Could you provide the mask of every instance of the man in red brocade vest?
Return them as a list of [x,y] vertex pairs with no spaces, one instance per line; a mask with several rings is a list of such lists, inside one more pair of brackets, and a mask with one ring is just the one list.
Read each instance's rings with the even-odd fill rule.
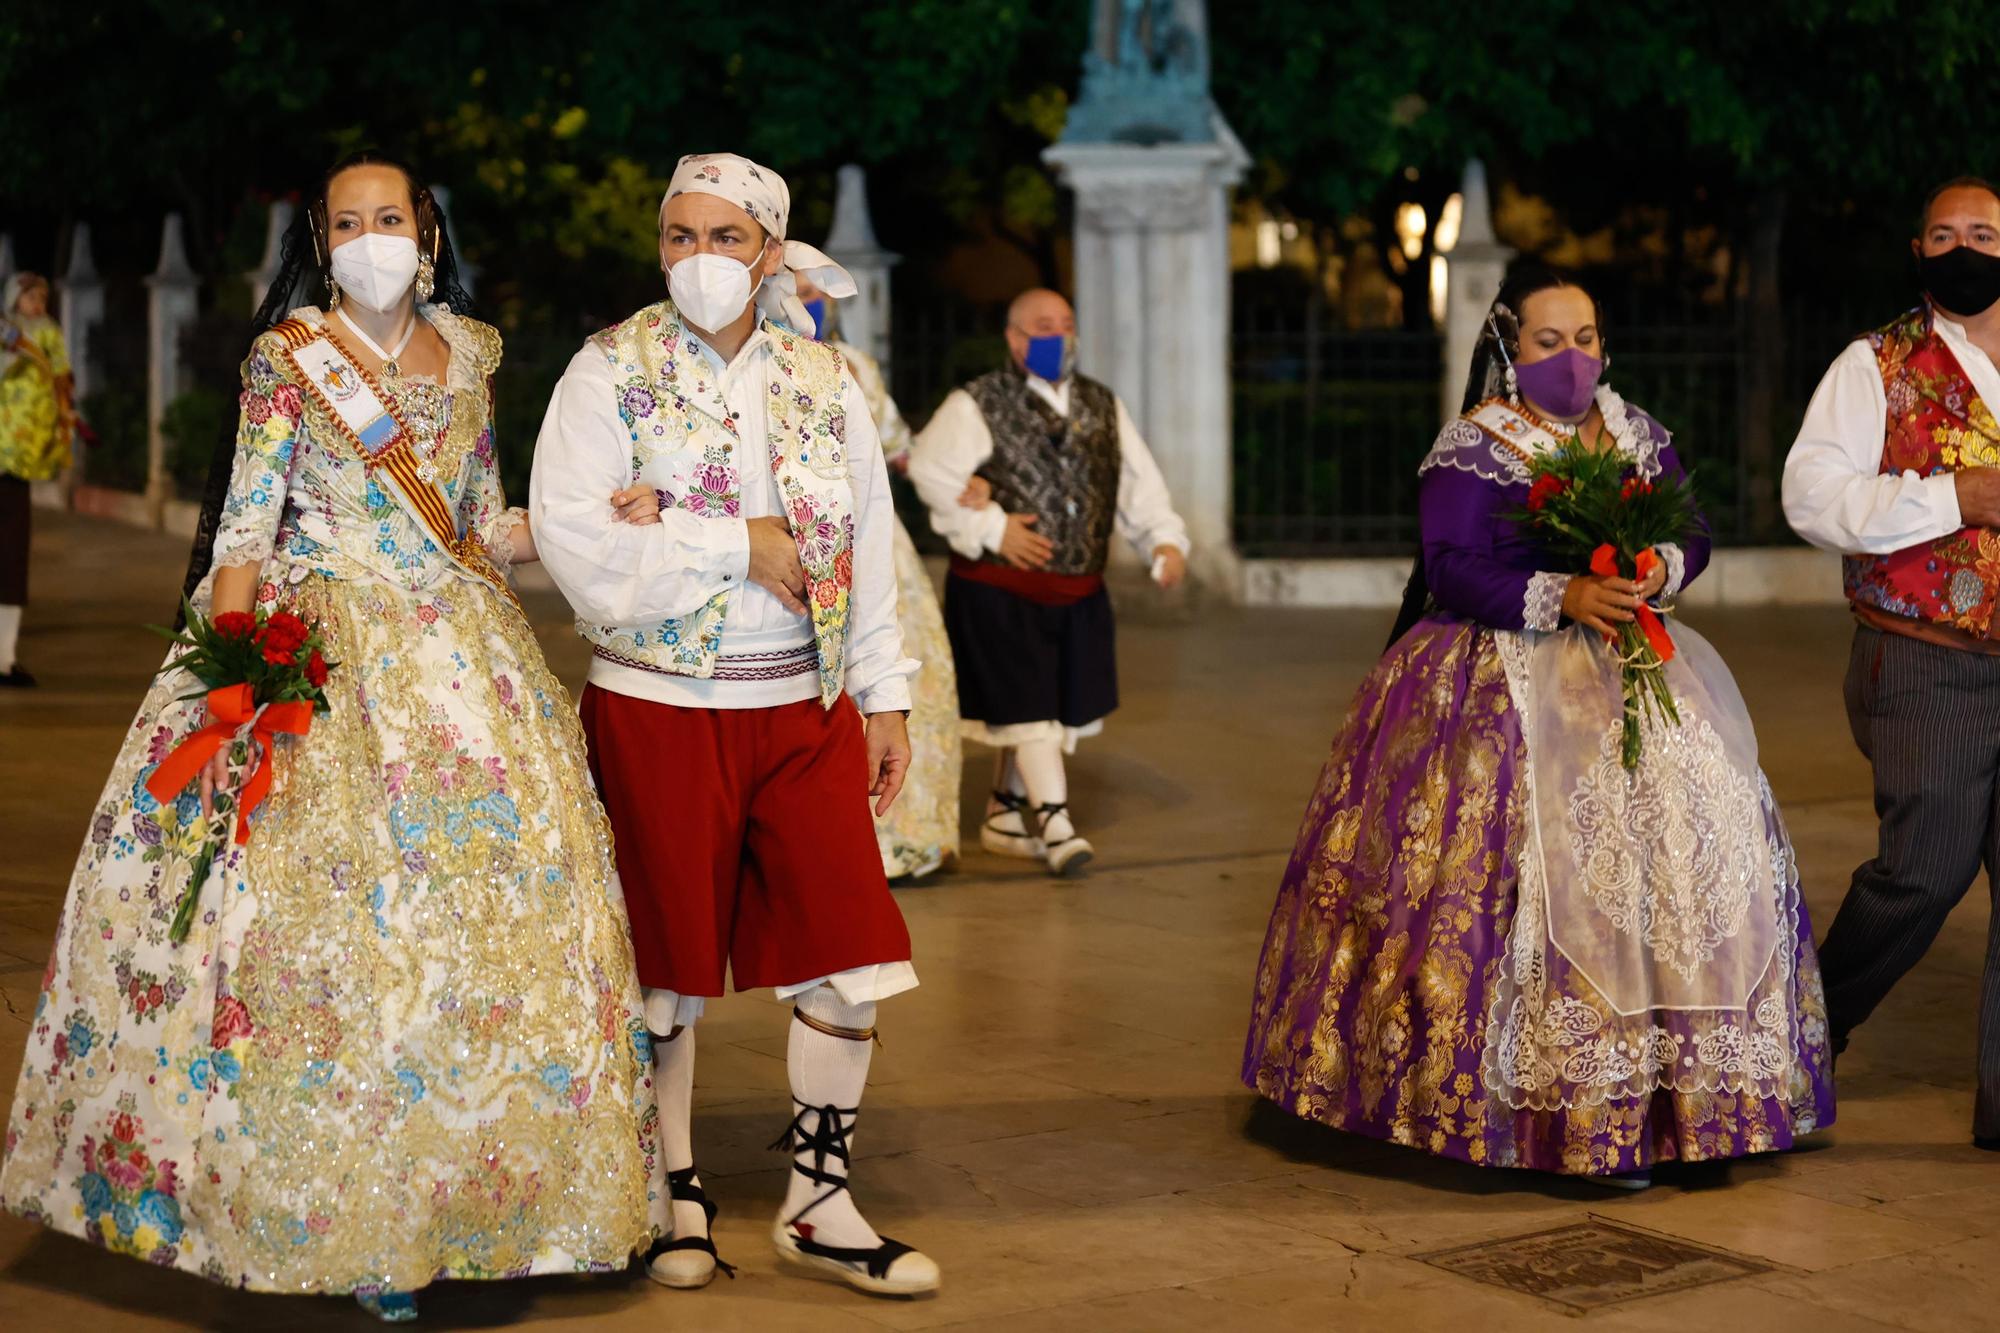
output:
[[[1932,191],[1914,246],[1926,304],[1849,346],[1822,379],[1785,466],[1782,498],[1792,528],[1816,545],[1843,553],[1845,589],[1858,624],[1845,687],[1852,734],[1872,765],[1880,832],[1877,856],[1860,866],[1819,954],[1835,1051],[1925,952],[1982,867],[2000,872],[2000,820],[1996,820],[1996,783],[2000,770],[2000,422],[2000,190],[1981,180],[1961,178]],[[2000,1151],[2000,880],[1994,881],[1995,911],[1980,990],[1974,1143]]]

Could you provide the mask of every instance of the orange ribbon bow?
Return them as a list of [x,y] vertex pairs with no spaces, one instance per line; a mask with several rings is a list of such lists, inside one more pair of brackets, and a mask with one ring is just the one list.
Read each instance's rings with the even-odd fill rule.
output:
[[215,688],[207,694],[207,709],[214,722],[190,734],[159,765],[146,782],[147,790],[162,803],[174,800],[244,725],[250,724],[255,747],[254,766],[238,796],[235,841],[239,846],[249,841],[249,816],[264,800],[274,779],[267,759],[276,734],[307,735],[312,722],[313,704],[302,701],[272,703],[259,715],[248,683]]
[[[1642,601],[1636,609],[1636,620],[1653,651],[1662,663],[1671,661],[1675,655],[1675,648],[1663,621],[1653,608]],[[1616,550],[1607,542],[1593,552],[1590,565],[1591,573],[1608,578],[1619,577]],[[1660,557],[1649,547],[1635,558],[1635,579],[1642,584],[1661,563]]]

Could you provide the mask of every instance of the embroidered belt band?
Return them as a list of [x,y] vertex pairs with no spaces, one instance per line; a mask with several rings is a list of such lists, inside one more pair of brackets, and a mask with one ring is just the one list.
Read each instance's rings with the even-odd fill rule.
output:
[[389,489],[443,552],[465,569],[487,581],[518,608],[519,601],[475,534],[459,534],[451,505],[416,452],[410,432],[394,412],[376,379],[327,333],[300,320],[287,320],[274,328],[284,343],[286,356],[306,388],[372,475],[385,477]]
[[[813,675],[818,671],[818,651],[815,644],[807,644],[796,648],[764,653],[735,654],[717,657],[713,671],[705,678],[716,682],[760,683]],[[596,657],[618,665],[664,675],[687,675],[617,653],[598,645],[593,651]]]

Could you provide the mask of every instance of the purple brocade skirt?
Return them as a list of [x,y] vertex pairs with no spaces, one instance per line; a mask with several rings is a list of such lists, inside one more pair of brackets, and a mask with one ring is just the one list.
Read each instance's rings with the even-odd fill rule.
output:
[[1397,643],[1364,682],[1349,712],[1309,805],[1274,908],[1256,979],[1242,1078],[1253,1090],[1299,1118],[1477,1164],[1583,1175],[1630,1173],[1666,1160],[1698,1161],[1782,1150],[1835,1118],[1824,1006],[1809,920],[1801,901],[1789,947],[1796,1058],[1778,1096],[1665,1086],[1633,1096],[1519,1109],[1489,1086],[1488,1025],[1520,893],[1516,857],[1527,827],[1526,746],[1494,632],[1474,623],[1432,616]]

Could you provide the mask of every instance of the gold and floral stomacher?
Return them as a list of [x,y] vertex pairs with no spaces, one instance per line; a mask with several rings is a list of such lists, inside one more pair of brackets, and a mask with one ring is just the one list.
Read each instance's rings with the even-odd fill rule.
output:
[[418,455],[411,432],[397,415],[376,380],[329,332],[293,318],[273,329],[283,342],[285,355],[298,378],[374,478],[384,479],[391,494],[423,527],[434,543],[464,569],[484,579],[518,608],[519,601],[475,533],[459,534],[450,500],[444,495],[429,461]]

